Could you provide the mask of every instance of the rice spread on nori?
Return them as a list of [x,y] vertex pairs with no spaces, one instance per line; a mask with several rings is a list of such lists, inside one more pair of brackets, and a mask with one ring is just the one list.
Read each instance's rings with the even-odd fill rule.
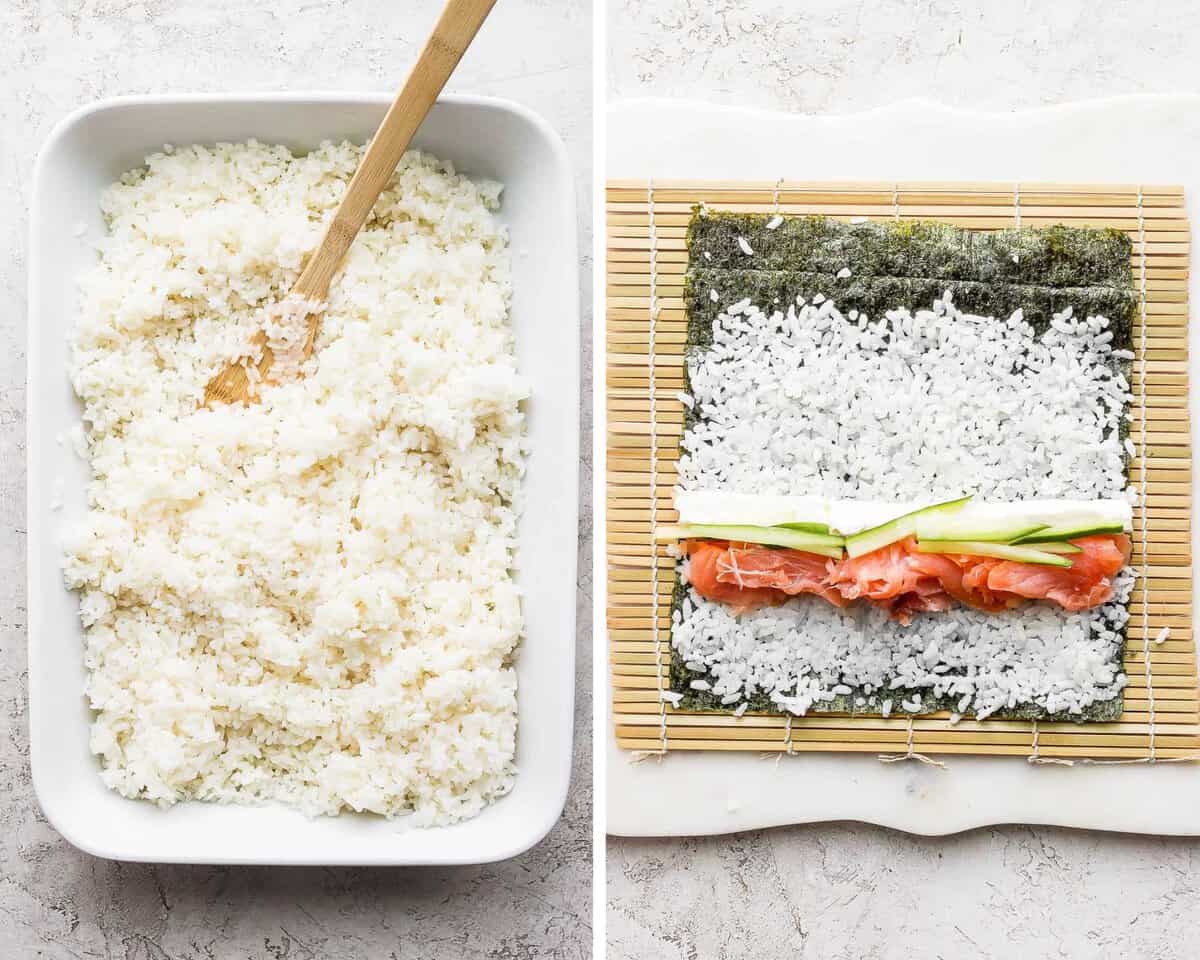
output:
[[[821,217],[778,218],[706,212],[691,218],[685,291],[690,400],[679,462],[683,487],[903,500],[938,494],[939,484],[988,499],[1124,495],[1130,344],[1137,301],[1131,282],[1129,239],[1120,231],[1058,227],[982,233],[922,222],[844,224]],[[678,577],[673,599],[671,687],[685,709],[918,714],[944,709],[964,715],[1109,721],[1122,713],[1124,635],[1132,577],[1125,574],[1113,603],[1077,615],[1036,603],[1002,615],[959,609],[898,626],[877,610],[839,611],[807,596],[736,618],[726,609],[697,597]],[[881,395],[861,381],[880,377]],[[723,371],[742,386],[722,384]]]

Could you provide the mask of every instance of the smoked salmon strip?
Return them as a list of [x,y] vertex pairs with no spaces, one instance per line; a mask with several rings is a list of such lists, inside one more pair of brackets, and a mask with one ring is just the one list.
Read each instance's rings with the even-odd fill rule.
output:
[[1024,599],[1048,599],[1071,611],[1090,609],[1111,600],[1114,591],[1113,578],[1128,562],[1131,551],[1131,541],[1126,535],[1096,535],[1071,541],[1084,552],[1072,555],[1071,568],[1050,567],[1007,561],[963,556],[954,558],[964,570],[963,582],[972,589]]
[[718,573],[718,563],[721,557],[729,552],[729,544],[717,541],[688,541],[686,545],[687,557],[686,577],[695,591],[707,599],[729,605],[736,615],[764,606],[781,604],[788,599],[788,595],[779,589],[746,586],[720,581]]
[[826,557],[792,549],[771,549],[748,544],[729,545],[717,559],[717,578],[720,583],[752,588],[774,588],[789,596],[809,593],[819,595],[840,607],[846,606],[851,602],[827,582],[828,566],[835,562]]
[[1096,535],[1071,541],[1083,552],[1071,555],[1072,567],[1055,567],[967,555],[920,553],[914,537],[899,541],[860,557],[837,560],[796,550],[721,541],[691,540],[682,544],[687,557],[686,578],[701,597],[729,605],[737,615],[764,606],[781,604],[794,595],[813,594],[841,608],[859,599],[884,609],[894,618],[907,625],[916,613],[948,610],[955,602],[993,613],[1012,608],[1028,600],[1047,600],[1073,612],[1093,608],[1113,598],[1115,576],[1128,562],[1132,545],[1126,535]]

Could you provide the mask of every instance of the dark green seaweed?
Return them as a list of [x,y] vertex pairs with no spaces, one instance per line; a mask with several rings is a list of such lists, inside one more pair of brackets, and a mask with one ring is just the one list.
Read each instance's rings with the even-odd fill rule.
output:
[[[713,340],[713,322],[723,308],[745,297],[767,311],[772,305],[785,309],[799,298],[809,302],[819,294],[835,301],[841,314],[856,310],[874,320],[883,319],[883,314],[902,304],[913,310],[928,310],[933,302],[949,292],[960,311],[1007,320],[1018,307],[1038,337],[1049,328],[1051,315],[1072,307],[1077,316],[1109,317],[1115,344],[1128,348],[1139,298],[1130,287],[1048,287],[1030,283],[985,282],[974,280],[939,280],[927,277],[898,277],[857,275],[846,277],[795,270],[702,269],[689,270],[684,279],[684,300],[688,314],[688,343],[695,347],[708,347]],[[715,289],[720,301],[711,299]]]
[[[767,229],[770,216],[718,213],[692,216],[688,231],[689,265],[739,269],[748,265],[767,270],[794,270],[834,274],[847,266],[860,275],[1008,283],[1058,287],[1102,285],[1129,287],[1131,280],[1131,241],[1119,230],[1064,227],[1010,229],[989,233],[966,230],[935,222],[912,221],[845,223],[818,216],[785,218],[776,229]],[[746,240],[754,254],[748,255],[743,251],[738,238]]]
[[[711,344],[713,323],[722,309],[745,297],[766,311],[773,305],[785,310],[799,297],[808,302],[818,295],[834,300],[840,313],[857,310],[878,321],[888,311],[904,304],[912,310],[927,309],[948,291],[957,307],[963,312],[1006,320],[1018,307],[1038,337],[1048,329],[1052,315],[1071,306],[1077,315],[1109,317],[1116,345],[1128,348],[1138,299],[1128,284],[1123,288],[1104,286],[1070,287],[973,280],[852,274],[844,279],[833,274],[802,271],[690,267],[685,278],[685,303],[688,315],[688,344],[702,348]],[[710,298],[715,289],[720,300]]]
[[[1116,348],[1130,349],[1138,301],[1132,286],[1129,239],[1120,231],[1059,226],[980,233],[931,222],[843,223],[820,217],[790,217],[768,230],[771,217],[697,211],[688,226],[688,258],[684,295],[688,323],[687,352],[705,349],[712,341],[712,326],[721,308],[746,297],[763,310],[821,296],[834,300],[843,317],[854,309],[876,321],[898,306],[924,310],[949,291],[960,310],[1004,322],[1018,307],[1037,337],[1046,331],[1052,314],[1071,306],[1076,314],[1108,317]],[[1123,712],[1123,694],[1094,704],[1079,714],[1051,714],[1032,703],[993,713],[996,718],[1104,722],[1116,720]],[[669,687],[682,695],[681,708],[726,714],[734,711],[709,692],[691,690],[690,681],[704,675],[689,670],[672,647]],[[934,697],[926,690],[901,688],[875,693],[876,704],[889,697],[897,705],[916,694],[922,696],[922,713],[954,709],[956,697]],[[864,692],[858,690],[814,708],[810,712],[879,716],[879,706],[856,707],[853,700]],[[676,573],[671,616],[680,615],[687,590]],[[779,713],[764,693],[747,697],[750,710]],[[1115,604],[1105,608],[1111,625],[1120,611]],[[694,427],[698,414],[688,413],[684,430]],[[1119,372],[1129,379],[1130,363],[1118,363]],[[1124,656],[1124,640],[1114,655],[1119,665]],[[739,238],[749,245],[753,254],[744,253]],[[852,271],[849,277],[836,276],[844,267]]]

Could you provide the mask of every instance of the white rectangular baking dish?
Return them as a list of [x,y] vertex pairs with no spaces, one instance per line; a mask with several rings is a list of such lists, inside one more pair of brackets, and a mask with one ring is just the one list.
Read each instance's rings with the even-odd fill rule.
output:
[[518,773],[513,791],[475,819],[450,827],[421,830],[369,815],[311,819],[291,809],[186,803],[167,809],[124,798],[102,786],[88,743],[90,716],[82,691],[85,679],[76,597],[64,588],[59,568],[59,530],[85,509],[86,466],[59,437],[79,421],[79,407],[68,382],[66,335],[78,311],[77,280],[94,260],[94,243],[104,230],[98,203],[102,189],[163,145],[256,139],[306,149],[326,139],[368,140],[385,113],[390,95],[340,93],[139,97],[98,102],[65,118],[48,137],[38,161],[32,198],[29,274],[28,425],[28,611],[31,762],[36,795],[48,820],[74,845],[94,855],[117,859],[162,862],[383,865],[481,863],[517,855],[539,841],[561,815],[569,778],[573,726],[579,379],[577,245],[572,178],[563,144],[545,121],[518,105],[495,99],[448,96],[437,102],[414,142],[469,173],[505,183],[501,216],[511,230],[514,282],[513,318],[520,370],[534,384],[527,425],[531,449],[519,535],[518,580],[524,592],[527,633],[517,661],[519,692]]

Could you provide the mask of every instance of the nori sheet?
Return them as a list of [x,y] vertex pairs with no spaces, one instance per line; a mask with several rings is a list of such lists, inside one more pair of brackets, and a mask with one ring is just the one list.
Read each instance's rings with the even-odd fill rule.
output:
[[[1115,343],[1128,343],[1138,302],[1137,295],[1128,284],[1123,288],[1097,285],[1078,287],[1019,284],[1007,282],[852,274],[844,279],[832,274],[800,271],[699,267],[686,273],[684,298],[687,312],[689,348],[711,346],[713,323],[723,307],[744,297],[768,312],[772,304],[784,310],[799,297],[808,302],[819,294],[834,300],[844,315],[854,308],[876,322],[889,310],[903,304],[912,310],[927,309],[948,290],[956,307],[967,313],[1006,319],[1018,308],[1039,337],[1048,329],[1052,315],[1072,306],[1077,316],[1105,316],[1111,320]],[[721,299],[714,303],[710,294],[715,289]]]
[[[1054,227],[1010,229],[989,233],[966,230],[937,222],[913,221],[846,223],[819,216],[788,217],[775,229],[767,229],[771,216],[718,213],[697,210],[688,227],[689,265],[741,268],[753,258],[753,266],[767,270],[794,270],[835,274],[847,265],[859,275],[979,281],[1061,287],[1101,285],[1121,287],[1131,286],[1130,240],[1123,232],[1113,229]],[[737,240],[746,239],[754,253],[746,255]]]
[[[966,312],[1006,320],[1018,307],[1038,337],[1048,328],[1052,314],[1071,306],[1077,315],[1103,315],[1109,319],[1115,349],[1130,349],[1138,299],[1132,285],[1130,239],[1118,230],[1067,227],[1025,228],[983,233],[925,221],[848,224],[817,216],[787,217],[774,229],[768,229],[769,216],[709,212],[696,208],[687,232],[688,262],[684,287],[688,353],[705,349],[712,343],[712,325],[722,306],[747,297],[763,310],[822,295],[835,301],[843,316],[854,308],[875,321],[894,308],[926,309],[949,289],[957,306]],[[993,713],[994,718],[1111,723],[1123,713],[1123,691],[1110,700],[1094,703],[1079,714],[1052,714],[1032,703]],[[682,709],[730,714],[734,709],[709,692],[692,690],[689,682],[704,675],[688,669],[672,645],[669,689],[683,695]],[[895,704],[919,694],[922,714],[954,709],[957,697],[935,697],[926,689],[875,690],[875,700],[892,699]],[[858,689],[810,709],[810,713],[880,716],[878,706],[855,707],[854,698],[866,695]],[[671,617],[680,611],[687,592],[676,568]],[[748,698],[750,710],[780,714],[764,693]],[[1128,380],[1132,364],[1123,360],[1117,367]],[[688,412],[684,432],[695,425],[697,414]],[[1115,655],[1119,664],[1124,657],[1124,638]],[[745,239],[754,253],[746,255],[738,239]],[[1121,436],[1127,436],[1128,422],[1122,419]],[[836,276],[844,268],[850,268],[850,277]],[[710,291],[716,289],[720,301],[712,302]],[[896,708],[891,716],[910,715]]]

